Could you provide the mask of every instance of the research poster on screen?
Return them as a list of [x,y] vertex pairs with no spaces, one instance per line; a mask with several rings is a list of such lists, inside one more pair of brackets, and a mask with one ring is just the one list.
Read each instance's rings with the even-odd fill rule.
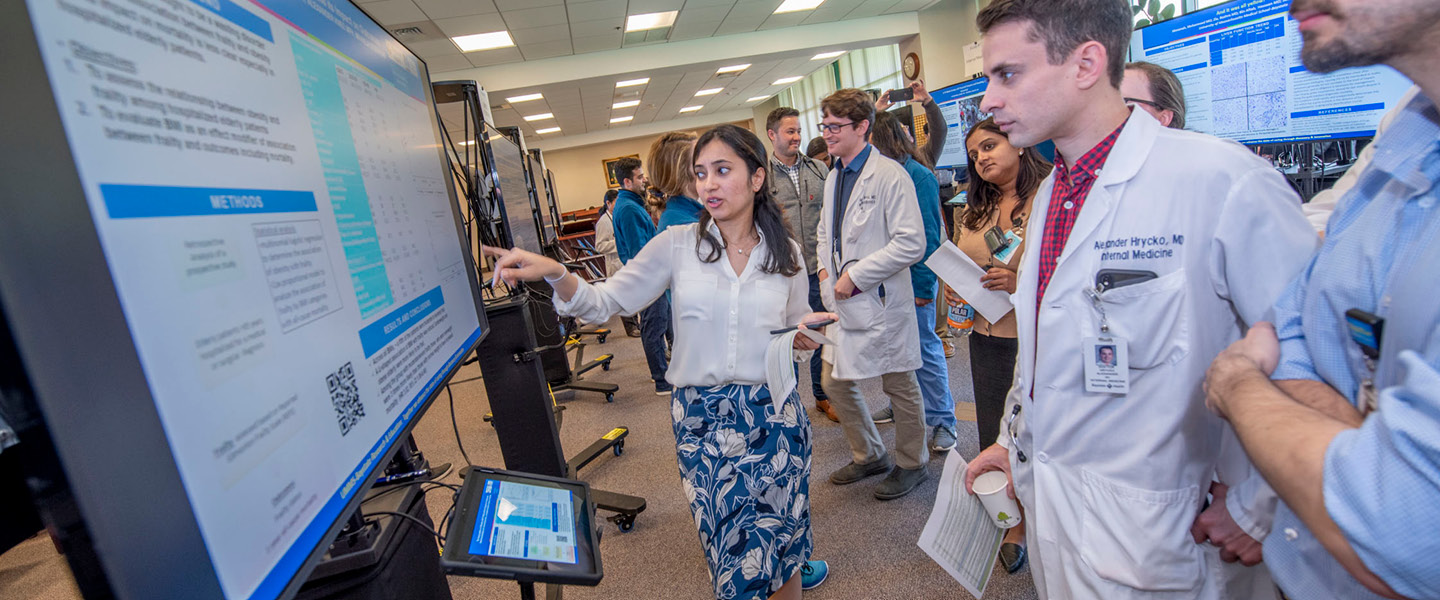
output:
[[272,597],[363,483],[361,479],[416,411],[438,377],[481,332],[434,127],[424,65],[349,2],[327,0],[26,0],[98,234],[184,484],[227,598]]

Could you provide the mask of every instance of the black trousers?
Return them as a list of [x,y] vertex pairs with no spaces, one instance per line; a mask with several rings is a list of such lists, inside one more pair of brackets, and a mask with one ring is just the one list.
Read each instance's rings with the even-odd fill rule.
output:
[[969,345],[972,380],[976,407],[977,427],[979,447],[983,449],[995,442],[999,436],[1007,395],[1012,385],[1018,350],[1018,340],[1014,338],[994,337],[972,332],[969,336]]

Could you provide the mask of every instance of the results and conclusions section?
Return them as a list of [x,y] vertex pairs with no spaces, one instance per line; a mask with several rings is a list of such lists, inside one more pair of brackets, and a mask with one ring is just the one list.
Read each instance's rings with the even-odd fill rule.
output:
[[1132,38],[1132,59],[1157,63],[1175,72],[1185,88],[1188,129],[1235,139],[1246,145],[1372,136],[1380,118],[1403,94],[1410,82],[1387,67],[1356,68],[1323,75],[1308,72],[1299,57],[1303,41],[1296,22],[1288,17],[1289,0],[1249,0],[1202,11],[1143,28]]
[[107,260],[179,471],[227,598],[275,597],[422,402],[481,332],[434,134],[420,63],[350,3],[334,0],[287,2],[222,0],[25,0]]

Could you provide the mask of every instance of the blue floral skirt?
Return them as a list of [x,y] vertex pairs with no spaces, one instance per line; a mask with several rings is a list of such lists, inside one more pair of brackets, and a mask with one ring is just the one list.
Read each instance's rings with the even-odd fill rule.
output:
[[766,386],[733,384],[708,388],[688,387],[677,389],[672,398],[672,414],[680,473],[710,570],[715,596],[719,600],[763,599],[776,592],[787,581],[798,574],[812,552],[808,487],[811,464],[811,433],[807,414],[796,392],[780,403],[774,402]]

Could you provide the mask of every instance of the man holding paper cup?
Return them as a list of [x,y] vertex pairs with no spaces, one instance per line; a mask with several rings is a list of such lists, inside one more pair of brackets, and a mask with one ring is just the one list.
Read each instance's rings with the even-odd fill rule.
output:
[[1006,472],[1025,512],[1029,558],[1040,598],[1178,598],[1210,600],[1275,596],[1266,572],[1221,561],[1259,562],[1258,540],[1268,533],[1271,497],[1226,424],[1205,409],[1202,381],[1209,362],[1252,323],[1263,320],[1284,286],[1303,266],[1317,243],[1288,184],[1269,164],[1238,145],[1202,134],[1165,128],[1148,113],[1128,109],[1119,90],[1132,28],[1132,12],[1125,0],[994,0],[977,16],[989,86],[981,106],[1019,148],[1051,138],[1057,147],[1055,168],[1034,199],[1028,230],[1032,246],[1021,259],[1014,303],[1018,335],[1017,375],[1007,401],[1000,439],[968,464],[967,489],[990,492],[974,482],[986,471]]

